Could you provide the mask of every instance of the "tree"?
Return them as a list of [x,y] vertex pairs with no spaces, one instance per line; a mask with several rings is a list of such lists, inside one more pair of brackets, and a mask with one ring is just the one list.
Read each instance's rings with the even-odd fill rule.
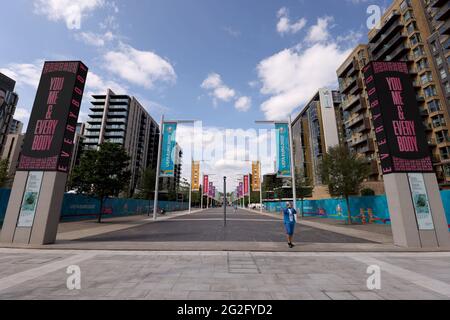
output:
[[5,187],[9,180],[9,163],[8,159],[5,159],[0,161],[0,187]]
[[156,176],[156,169],[151,167],[148,167],[144,172],[142,178],[140,186],[141,191],[140,192],[140,198],[143,199],[152,200],[154,197],[155,188]]
[[78,193],[85,194],[100,199],[100,210],[98,222],[101,223],[105,200],[110,196],[118,196],[121,192],[125,191],[129,184],[131,174],[128,168],[130,159],[125,150],[120,145],[109,143],[103,143],[98,150],[88,150],[84,152],[79,165],[74,170],[70,183],[71,188],[77,190]]
[[304,216],[304,199],[312,197],[312,195],[314,188],[311,184],[310,179],[304,175],[301,171],[297,170],[296,177],[296,192],[297,198],[301,198],[301,214],[303,218]]
[[352,220],[349,200],[349,196],[358,194],[362,184],[368,177],[370,169],[365,158],[360,157],[355,153],[350,152],[345,146],[338,146],[336,147],[330,148],[329,152],[323,158],[321,166],[322,179],[324,184],[328,185],[329,191],[332,196],[341,197],[346,200],[348,211],[348,223],[352,225]]

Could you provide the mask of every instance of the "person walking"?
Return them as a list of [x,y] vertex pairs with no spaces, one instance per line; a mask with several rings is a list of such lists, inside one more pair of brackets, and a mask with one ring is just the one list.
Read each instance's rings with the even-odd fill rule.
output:
[[295,246],[293,243],[293,238],[294,236],[297,219],[297,213],[290,202],[286,202],[286,207],[283,211],[284,218],[284,222],[286,230],[289,248],[294,248]]

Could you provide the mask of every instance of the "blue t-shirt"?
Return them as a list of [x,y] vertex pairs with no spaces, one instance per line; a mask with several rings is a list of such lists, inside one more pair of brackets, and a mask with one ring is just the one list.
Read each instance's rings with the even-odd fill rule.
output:
[[284,216],[284,223],[286,224],[295,223],[295,217],[294,217],[297,213],[295,209],[292,208],[290,209],[287,208],[283,210]]

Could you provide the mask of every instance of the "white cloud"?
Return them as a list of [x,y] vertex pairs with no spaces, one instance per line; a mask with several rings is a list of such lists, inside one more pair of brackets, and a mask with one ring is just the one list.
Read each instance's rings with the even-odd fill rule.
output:
[[296,23],[291,23],[291,21],[289,17],[289,11],[285,6],[278,11],[277,17],[279,18],[277,25],[277,31],[282,35],[289,33],[293,34],[297,33],[305,27],[308,21],[304,18],[299,19]]
[[99,75],[91,71],[89,71],[86,83],[86,91],[88,95],[95,94],[104,94],[108,88],[113,91],[117,94],[127,94],[127,88],[120,84],[114,81],[110,80],[105,80]]
[[210,91],[210,95],[214,98],[214,103],[216,104],[218,100],[225,102],[229,102],[231,100],[236,97],[236,92],[232,89],[223,83],[222,79],[220,75],[216,73],[212,73],[204,80],[201,86],[204,89]]
[[294,47],[279,52],[261,61],[257,67],[258,76],[262,86],[261,93],[270,97],[260,106],[265,115],[268,120],[285,120],[296,109],[304,105],[318,89],[325,87],[337,88],[337,81],[336,70],[349,55],[352,47],[342,36],[339,40],[332,38],[328,30],[328,24],[333,20],[329,17],[319,18],[317,25],[313,26],[305,40]]
[[0,72],[15,80],[19,86],[29,86],[37,89],[42,71],[43,61],[39,60],[32,64],[30,63],[14,63],[10,64],[5,68],[0,68]]
[[175,82],[177,78],[174,68],[169,62],[151,51],[141,51],[120,42],[119,47],[116,51],[110,51],[104,55],[105,66],[109,71],[131,83],[148,88],[153,88],[154,84],[159,81],[171,83]]
[[329,28],[329,24],[335,19],[332,17],[327,16],[319,18],[318,17],[317,24],[313,26],[309,29],[308,34],[305,40],[312,43],[325,41],[329,39],[330,37]]
[[34,8],[36,13],[44,15],[51,21],[57,21],[64,20],[68,29],[81,29],[82,20],[87,14],[101,7],[105,4],[105,0],[75,0],[77,1],[69,0],[34,0]]
[[99,34],[91,32],[82,32],[80,33],[75,36],[78,40],[82,41],[87,44],[93,46],[102,47],[106,45],[106,43],[111,41],[115,39],[115,37],[113,33],[109,31],[103,34]]
[[21,108],[16,108],[14,115],[14,118],[23,122],[28,120],[29,119],[31,115],[29,111],[27,109]]
[[252,101],[250,97],[241,97],[236,101],[235,106],[235,107],[238,111],[245,112],[251,109]]

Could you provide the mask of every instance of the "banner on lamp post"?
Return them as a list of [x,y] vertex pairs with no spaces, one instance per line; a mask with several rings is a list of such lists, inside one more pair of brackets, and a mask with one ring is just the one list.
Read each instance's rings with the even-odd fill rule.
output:
[[261,191],[260,190],[261,178],[260,166],[260,162],[258,161],[252,163],[252,191],[257,192]]
[[291,178],[291,170],[290,147],[289,124],[285,123],[275,123],[276,130],[277,152],[277,177],[282,178]]
[[200,162],[196,161],[193,161],[192,164],[192,187],[192,191],[196,191],[196,192],[200,191]]
[[163,132],[161,162],[160,177],[174,177],[175,175],[176,139],[177,123],[165,123],[163,126]]
[[204,196],[208,196],[209,194],[209,176],[207,175],[206,174],[203,178],[203,194]]
[[250,194],[249,181],[249,177],[250,176],[246,175],[244,177],[244,196],[249,196]]

